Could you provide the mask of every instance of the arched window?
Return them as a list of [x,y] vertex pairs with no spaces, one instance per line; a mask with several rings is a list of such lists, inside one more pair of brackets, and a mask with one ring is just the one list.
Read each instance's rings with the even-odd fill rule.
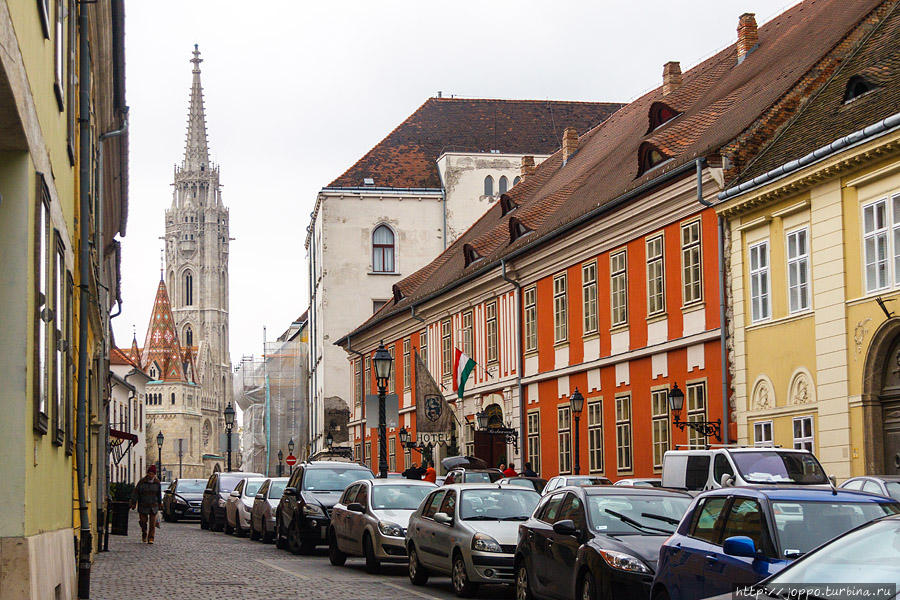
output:
[[185,271],[183,278],[183,305],[188,306],[193,306],[193,277],[191,271]]
[[645,142],[639,147],[639,170],[638,175],[641,175],[647,171],[667,161],[670,157],[666,156],[663,152],[653,145]]
[[189,325],[185,327],[184,334],[184,343],[187,348],[191,348],[193,345],[193,334],[192,329]]
[[871,83],[865,78],[859,75],[854,75],[848,80],[845,91],[844,99],[844,103],[848,103],[865,94],[876,89],[876,86]]
[[384,225],[380,225],[373,231],[373,271],[390,273],[395,271],[394,262],[394,234],[388,226]]
[[508,189],[508,180],[506,176],[501,176],[499,180],[499,193],[502,194],[506,193]]
[[494,192],[494,182],[492,176],[489,175],[484,178],[484,196],[493,196]]
[[654,102],[651,106],[649,112],[649,126],[648,133],[652,131],[681,114],[666,104],[661,102]]
[[513,185],[515,186],[516,185],[521,181],[521,177],[520,176],[516,176],[513,181]]

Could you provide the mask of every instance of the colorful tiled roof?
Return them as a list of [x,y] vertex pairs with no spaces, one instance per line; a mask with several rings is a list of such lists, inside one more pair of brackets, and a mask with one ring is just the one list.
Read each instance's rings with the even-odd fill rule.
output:
[[193,383],[193,359],[191,353],[182,350],[177,333],[175,320],[172,311],[165,283],[161,278],[158,288],[141,358],[141,364],[144,370],[149,372],[151,365],[156,364],[160,372],[157,379],[164,381],[183,382]]
[[137,362],[133,361],[128,354],[117,347],[113,347],[110,353],[110,365],[130,366],[136,369],[141,370]]
[[328,187],[363,187],[365,178],[372,178],[374,187],[407,188],[442,188],[436,161],[444,152],[498,152],[513,154],[550,154],[559,148],[563,130],[570,125],[583,132],[597,125],[621,107],[622,103],[448,98],[430,98],[343,174],[330,183]]

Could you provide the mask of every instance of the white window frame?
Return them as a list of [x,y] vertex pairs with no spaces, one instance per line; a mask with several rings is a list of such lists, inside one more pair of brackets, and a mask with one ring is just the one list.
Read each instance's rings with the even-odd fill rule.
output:
[[666,451],[669,450],[670,434],[668,403],[668,388],[651,389],[651,418],[652,452],[653,465],[654,469],[661,469],[663,464],[663,458]]
[[753,445],[757,447],[769,447],[773,446],[773,420],[766,420],[764,421],[757,421],[753,423]]
[[462,313],[462,349],[465,354],[471,358],[475,359],[474,344],[474,315],[472,310]]
[[569,405],[557,405],[558,429],[558,465],[560,474],[566,474],[571,473],[572,463],[571,409]]
[[[769,245],[768,238],[754,243],[748,246],[748,257],[751,309],[751,323],[763,322],[771,319],[771,279]],[[764,258],[765,264],[760,263],[760,258]]]
[[449,379],[451,376],[453,361],[452,348],[453,350],[452,339],[452,324],[451,319],[446,319],[441,322],[441,353],[442,367],[441,371],[442,379]]
[[702,236],[702,222],[698,219],[681,224],[682,289],[683,301],[684,306],[703,301]]
[[396,472],[396,437],[388,437],[388,468],[390,472]]
[[528,445],[527,450],[528,460],[531,464],[534,471],[540,475],[541,470],[540,467],[541,457],[540,410],[532,410],[527,413],[527,441]]
[[631,400],[631,394],[617,396],[615,399],[616,422],[617,472],[627,472],[633,469],[632,411]]
[[[787,259],[788,295],[788,304],[790,315],[807,311],[811,308],[811,286],[810,273],[809,228],[805,226],[787,232],[785,242]],[[801,244],[802,238],[803,252],[799,251]]]
[[628,324],[628,290],[627,267],[627,250],[623,249],[610,254],[610,307],[611,325],[612,327]]
[[598,303],[597,280],[597,260],[592,260],[582,264],[582,289],[583,311],[583,334],[590,334],[597,333],[598,329]]
[[646,264],[647,286],[647,311],[650,316],[664,313],[666,309],[665,302],[665,286],[664,235],[660,234],[646,239]]
[[[815,453],[815,433],[813,415],[807,415],[792,418],[793,449],[805,449]],[[800,423],[801,431],[798,437],[796,429],[798,423]]]
[[411,342],[409,338],[403,339],[403,389],[408,391],[411,387]]
[[[685,394],[684,407],[687,412],[687,422],[701,422],[707,420],[708,398],[706,380],[687,383],[685,390]],[[705,445],[707,442],[706,437],[691,427],[688,433],[688,444],[692,447]]]
[[[890,288],[894,283],[900,260],[900,243],[895,239],[900,233],[900,215],[891,216],[893,205],[900,200],[900,195],[895,195],[891,197],[883,197],[861,206],[861,224],[863,236],[862,242],[863,282],[867,294]],[[872,228],[868,230],[866,222],[866,213],[872,210]],[[877,279],[875,285],[871,285],[869,279],[870,270]],[[882,244],[883,256],[877,257],[877,244]],[[882,211],[880,224],[877,218],[877,210],[880,205]],[[893,256],[893,270],[891,263],[890,256]],[[876,250],[874,257],[869,254]],[[870,242],[875,244],[871,249]]]
[[603,433],[603,407],[602,398],[592,398],[587,402],[588,438],[589,472],[594,473],[604,473]]
[[486,364],[493,364],[499,362],[498,321],[497,311],[498,307],[497,299],[485,304],[485,337],[486,359]]
[[532,352],[537,350],[538,343],[537,336],[537,316],[536,287],[532,286],[523,290],[524,320],[525,352]]
[[554,343],[560,343],[566,342],[568,338],[568,309],[567,286],[567,273],[561,273],[553,277],[554,319]]

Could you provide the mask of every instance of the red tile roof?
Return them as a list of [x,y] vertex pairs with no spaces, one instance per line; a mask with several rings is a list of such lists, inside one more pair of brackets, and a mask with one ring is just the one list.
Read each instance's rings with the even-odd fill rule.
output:
[[[497,261],[555,236],[564,227],[628,199],[629,194],[660,177],[690,166],[699,156],[717,160],[722,151],[739,169],[749,148],[760,147],[794,112],[798,104],[820,87],[873,24],[871,19],[858,26],[878,6],[882,15],[891,2],[875,0],[806,0],[759,27],[759,46],[738,65],[735,45],[728,47],[683,74],[683,85],[664,97],[661,86],[627,105],[580,138],[579,152],[564,165],[559,151],[539,165],[536,172],[507,193],[518,208],[503,216],[498,202],[436,259],[396,285],[403,298],[392,301],[352,333],[364,330],[390,316],[465,279],[482,269],[495,268]],[[672,159],[639,175],[638,149],[649,142]],[[657,100],[683,114],[648,133],[650,106]],[[514,217],[534,231],[510,243],[508,220]],[[485,259],[466,267],[463,248],[468,243]]]
[[110,365],[130,366],[136,369],[141,370],[139,366],[133,361],[130,358],[126,353],[117,347],[113,347],[110,353]]
[[362,187],[366,178],[373,178],[375,187],[406,188],[441,188],[441,183],[435,160],[443,153],[453,151],[466,152],[489,152],[493,150],[513,154],[551,154],[559,148],[563,130],[570,125],[583,132],[595,126],[621,107],[621,103],[445,98],[429,98],[425,103],[343,174],[330,183],[328,187]]

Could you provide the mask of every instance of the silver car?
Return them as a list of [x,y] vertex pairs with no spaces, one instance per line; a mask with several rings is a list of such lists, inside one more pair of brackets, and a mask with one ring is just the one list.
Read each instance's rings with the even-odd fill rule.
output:
[[328,535],[330,561],[334,565],[343,565],[348,555],[364,556],[366,560],[366,570],[371,573],[379,572],[381,562],[405,562],[407,558],[404,540],[410,515],[420,506],[423,500],[436,485],[427,481],[388,479],[359,480],[349,485],[332,511]]
[[249,531],[250,525],[250,512],[258,490],[267,479],[261,477],[242,479],[228,497],[225,508],[226,517],[224,527],[225,533],[240,536]]
[[261,540],[266,543],[270,543],[274,540],[275,524],[275,512],[282,496],[289,477],[267,479],[259,489],[253,503],[250,516],[250,540]]
[[500,486],[496,484],[453,484],[446,485],[431,493],[409,519],[406,541],[409,563],[409,577],[414,585],[423,585],[431,574],[450,574],[453,590],[459,596],[465,597],[474,594],[479,584],[512,584],[514,580],[514,557],[517,540],[518,526],[529,518],[541,497],[536,491],[516,486]]

